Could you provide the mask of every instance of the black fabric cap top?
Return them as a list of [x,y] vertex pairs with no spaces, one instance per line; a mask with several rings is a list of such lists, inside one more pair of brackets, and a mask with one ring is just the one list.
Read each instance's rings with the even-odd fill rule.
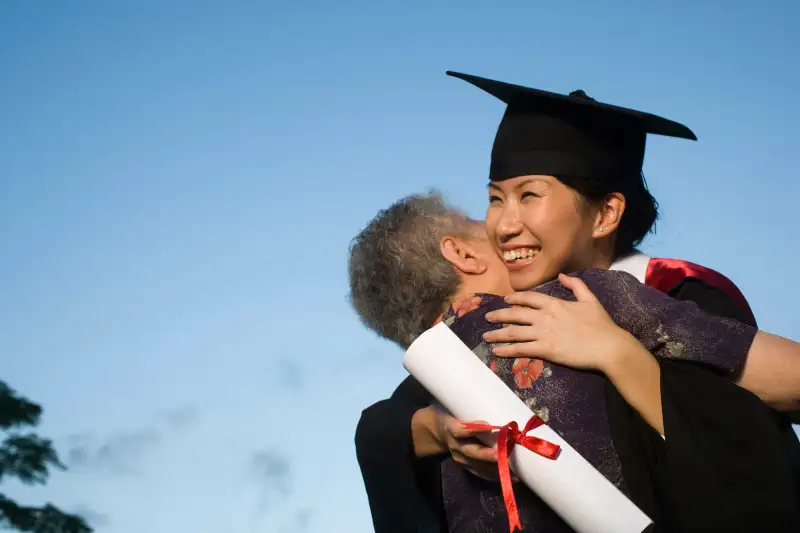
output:
[[651,114],[597,102],[580,90],[564,95],[455,72],[447,71],[448,75],[464,80],[494,96],[508,105],[498,129],[491,154],[490,180],[499,181],[524,175],[536,175],[571,176],[615,180],[639,178],[644,159],[646,135],[653,134],[697,140],[693,132],[684,125]]

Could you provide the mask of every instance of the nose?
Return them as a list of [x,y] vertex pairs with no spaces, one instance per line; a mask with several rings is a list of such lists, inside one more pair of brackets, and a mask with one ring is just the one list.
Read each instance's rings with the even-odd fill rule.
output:
[[522,225],[519,219],[517,209],[515,209],[513,205],[506,204],[498,221],[496,236],[501,243],[506,243],[520,235],[522,231]]

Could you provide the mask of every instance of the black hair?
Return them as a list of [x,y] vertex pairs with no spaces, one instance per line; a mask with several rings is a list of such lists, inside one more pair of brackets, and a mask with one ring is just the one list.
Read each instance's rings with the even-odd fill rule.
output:
[[570,176],[558,176],[559,181],[572,188],[584,199],[591,203],[601,202],[608,195],[615,192],[621,193],[625,197],[626,205],[624,213],[617,230],[614,252],[615,258],[625,255],[633,251],[654,228],[658,215],[658,203],[647,187],[644,175],[641,171],[638,175],[630,176],[626,179],[611,180]]

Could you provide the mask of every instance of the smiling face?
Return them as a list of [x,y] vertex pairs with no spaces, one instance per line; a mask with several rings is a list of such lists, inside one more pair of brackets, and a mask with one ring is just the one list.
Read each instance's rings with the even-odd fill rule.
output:
[[486,216],[487,233],[496,249],[501,255],[508,270],[511,286],[516,290],[526,290],[556,278],[560,272],[568,273],[592,267],[607,268],[597,242],[603,231],[597,208],[581,200],[575,191],[552,176],[536,176],[517,177],[489,184],[489,205]]

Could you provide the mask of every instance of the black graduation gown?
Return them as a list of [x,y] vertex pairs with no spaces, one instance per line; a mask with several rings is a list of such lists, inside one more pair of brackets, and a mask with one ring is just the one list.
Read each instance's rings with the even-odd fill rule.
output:
[[[615,443],[633,501],[657,522],[656,532],[761,531],[800,531],[797,521],[800,490],[800,445],[787,418],[768,409],[754,395],[694,364],[662,361],[662,396],[666,434],[670,440],[669,448],[610,385],[607,389],[609,417]],[[447,529],[441,496],[440,457],[417,459],[412,452],[411,419],[415,411],[431,404],[432,396],[412,377],[407,377],[389,398],[364,409],[356,430],[355,443],[376,533],[445,533]],[[675,299],[694,301],[704,311],[746,322],[753,321],[720,290],[696,278],[687,278],[668,293]],[[722,449],[716,442],[723,435],[727,442],[742,442],[741,446]],[[769,509],[775,523],[765,524],[765,509]],[[761,435],[756,442],[748,436]]]

